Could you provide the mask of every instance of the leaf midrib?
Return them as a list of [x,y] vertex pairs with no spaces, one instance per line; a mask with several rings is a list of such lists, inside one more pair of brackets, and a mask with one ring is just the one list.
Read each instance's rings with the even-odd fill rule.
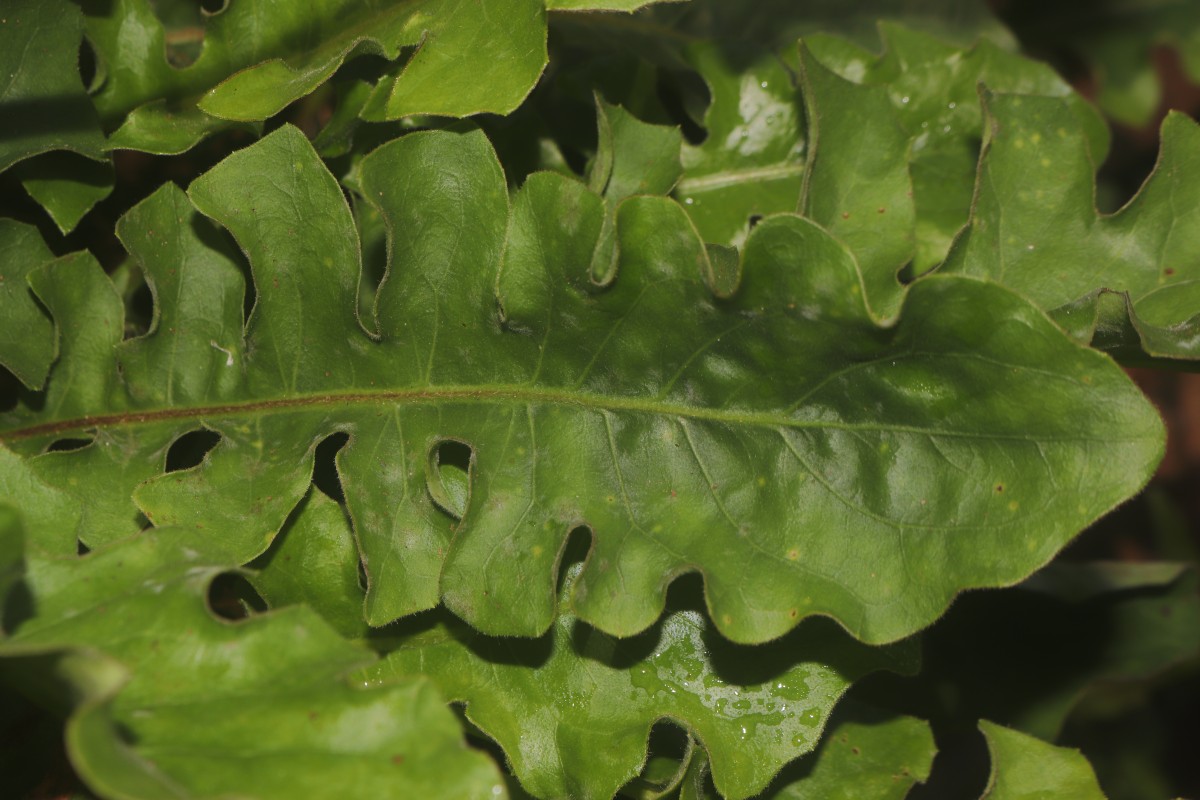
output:
[[527,385],[449,385],[437,387],[326,393],[212,405],[153,409],[91,415],[28,426],[0,432],[0,443],[89,429],[125,427],[175,420],[197,420],[341,406],[399,404],[421,405],[440,402],[539,404],[568,406],[598,412],[626,412],[720,423],[739,427],[863,431],[884,431],[943,437],[1039,442],[1060,441],[1123,442],[1145,440],[1145,435],[1106,436],[1102,439],[1083,435],[1064,435],[1054,436],[937,429],[910,425],[879,423],[853,423],[799,419],[784,411],[746,411],[691,406],[651,399],[532,387]]

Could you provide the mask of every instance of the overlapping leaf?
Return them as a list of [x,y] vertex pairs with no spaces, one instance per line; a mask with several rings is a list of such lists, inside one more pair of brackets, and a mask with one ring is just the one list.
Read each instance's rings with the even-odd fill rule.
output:
[[[1163,122],[1161,151],[1157,166],[1136,197],[1114,215],[1101,215],[1094,206],[1094,164],[1088,142],[1073,122],[1075,114],[1065,102],[1053,98],[994,95],[987,100],[987,135],[971,221],[942,270],[981,276],[1006,284],[1052,312],[1056,320],[1081,340],[1116,335],[1118,344],[1138,346],[1151,355],[1192,359],[1200,357],[1200,273],[1200,243],[1188,221],[1200,210],[1200,125],[1180,114],[1172,114]],[[1114,313],[1105,307],[1104,291],[1124,295]],[[1133,326],[1131,335],[1120,337],[1125,316]]]
[[[878,267],[894,284],[894,271],[911,259],[918,275],[943,260],[956,233],[968,220],[984,121],[979,84],[997,92],[1061,97],[1074,119],[1065,121],[1088,140],[1095,160],[1102,160],[1108,148],[1108,132],[1096,111],[1046,65],[1012,54],[985,37],[965,50],[903,26],[884,22],[879,26],[884,49],[879,56],[840,38],[824,35],[809,36],[805,43],[819,67],[810,64],[805,92],[810,118],[832,129],[814,154],[821,184],[849,185],[844,191],[818,192],[818,202],[831,206],[817,219],[869,244],[871,231],[895,252]],[[844,79],[870,88],[851,88],[825,74],[821,68],[831,70]],[[896,211],[908,211],[908,227],[896,217]]]
[[811,621],[777,642],[759,647],[733,646],[715,633],[696,597],[681,601],[653,629],[631,639],[616,640],[566,615],[560,616],[549,634],[539,640],[518,643],[484,638],[453,618],[430,620],[366,673],[368,683],[398,676],[427,675],[452,699],[466,701],[468,718],[502,745],[524,786],[539,797],[610,797],[640,769],[652,723],[665,717],[687,726],[706,750],[717,789],[728,798],[743,798],[760,791],[785,763],[814,748],[834,703],[847,687],[865,673],[882,667],[911,668],[915,650],[908,644],[887,649],[862,647],[826,621]]
[[[82,778],[104,796],[164,798],[252,796],[261,798],[367,796],[379,797],[438,796],[472,798],[503,795],[500,777],[484,755],[466,750],[454,717],[427,681],[409,680],[376,689],[355,688],[344,675],[374,659],[368,650],[345,642],[308,609],[296,607],[233,624],[213,617],[204,602],[209,581],[226,566],[203,557],[203,536],[165,529],[131,539],[80,558],[30,557],[26,582],[37,610],[0,648],[0,659],[24,659],[61,649],[95,648],[128,668],[128,681],[106,701],[86,703],[68,722],[67,747]],[[112,669],[103,658],[94,668]],[[85,662],[83,679],[94,670]]]
[[992,772],[982,800],[1021,800],[1039,797],[1070,797],[1082,800],[1104,800],[1104,795],[1087,760],[1076,750],[1053,746],[1036,738],[983,720],[979,727],[986,737],[992,758]]
[[697,42],[684,53],[689,65],[705,79],[711,98],[703,120],[707,135],[702,143],[683,147],[684,172],[676,193],[706,241],[724,245],[742,245],[754,221],[775,213],[795,211],[799,204],[805,156],[804,117],[793,72],[780,54],[744,44],[739,47]]
[[[962,278],[935,278],[913,286],[896,327],[881,330],[866,312],[855,262],[837,241],[798,217],[774,217],[755,228],[742,253],[740,285],[728,300],[716,300],[706,284],[728,286],[679,205],[662,198],[631,198],[617,209],[620,266],[611,285],[595,286],[588,272],[605,216],[602,198],[560,174],[534,174],[510,204],[495,156],[481,134],[414,133],[380,149],[361,165],[361,187],[391,230],[391,261],[366,332],[356,317],[359,245],[341,192],[302,136],[287,127],[225,161],[189,189],[193,202],[232,232],[251,262],[259,298],[244,335],[236,315],[239,281],[177,190],[167,186],[137,209],[122,234],[155,288],[160,324],[147,338],[122,343],[120,300],[87,256],[69,256],[33,273],[33,289],[58,321],[59,355],[41,409],[22,408],[4,417],[5,439],[32,455],[59,437],[91,436],[89,447],[37,456],[31,463],[44,480],[88,498],[91,545],[125,535],[145,522],[203,528],[240,560],[262,552],[309,486],[313,448],[336,430],[351,434],[337,461],[370,582],[366,618],[377,625],[444,601],[481,631],[537,635],[553,620],[556,561],[571,528],[593,530],[592,552],[572,598],[579,617],[616,635],[642,631],[659,616],[667,583],[685,571],[701,572],[715,623],[724,634],[744,643],[774,638],[811,614],[830,615],[867,641],[890,641],[927,625],[963,587],[1012,583],[1042,564],[1080,528],[1138,488],[1161,451],[1160,422],[1130,382],[1102,356],[1072,344],[1039,312],[1002,288]],[[432,454],[448,439],[471,447],[470,499],[459,524],[443,512]],[[166,451],[178,436],[203,426],[222,440],[193,470],[162,474]],[[160,256],[164,241],[196,255],[197,292],[163,292],[181,265]]]
[[[867,797],[877,800],[902,800],[915,784],[927,780],[935,751],[933,739],[927,724],[911,717],[882,715],[870,708],[847,701],[831,718],[829,728],[818,749],[787,766],[759,797],[764,800],[834,800]],[[679,795],[680,800],[710,800],[715,797],[707,785],[708,762],[703,753],[698,753],[690,765]]]
[[84,20],[77,6],[65,0],[8,0],[0,17],[0,115],[5,121],[0,138],[0,172],[24,159],[56,149],[68,150],[93,159],[103,158],[104,139],[96,113],[88,98],[77,67]]

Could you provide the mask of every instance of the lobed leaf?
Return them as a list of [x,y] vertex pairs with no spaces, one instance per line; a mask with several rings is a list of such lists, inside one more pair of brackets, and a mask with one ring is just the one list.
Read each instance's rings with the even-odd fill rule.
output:
[[704,240],[723,245],[742,245],[753,223],[774,213],[794,212],[799,204],[806,144],[803,109],[798,98],[793,71],[780,54],[749,46],[697,42],[684,51],[688,63],[705,81],[712,99],[702,120],[707,134],[701,144],[683,144],[682,157],[684,172],[674,195],[681,200]]
[[942,270],[987,277],[1019,291],[1047,310],[1077,338],[1088,341],[1098,334],[1105,340],[1104,292],[1123,295],[1124,314],[1133,326],[1133,343],[1152,355],[1193,360],[1200,352],[1197,281],[1200,247],[1183,221],[1200,206],[1200,183],[1195,174],[1200,163],[1200,127],[1182,115],[1171,113],[1163,123],[1160,160],[1137,196],[1114,215],[1101,215],[1094,206],[1094,166],[1090,149],[1067,103],[1051,98],[996,95],[987,98],[987,133],[971,219]]
[[[911,286],[896,326],[880,329],[864,306],[858,269],[849,251],[814,224],[788,215],[757,225],[741,255],[741,283],[727,301],[714,298],[715,268],[682,208],[665,198],[631,197],[616,210],[620,265],[611,283],[597,287],[588,274],[605,216],[603,199],[564,175],[537,173],[509,202],[500,166],[482,133],[419,132],[381,147],[360,165],[361,187],[390,230],[390,262],[366,333],[356,317],[359,255],[353,223],[340,190],[301,134],[286,127],[223,162],[191,186],[192,201],[231,231],[249,258],[259,292],[244,335],[223,295],[203,301],[227,316],[155,331],[139,345],[146,381],[124,368],[120,300],[87,255],[67,256],[35,272],[32,285],[58,322],[61,353],[41,411],[23,407],[4,417],[5,437],[32,455],[71,432],[94,437],[88,447],[33,457],[34,470],[50,483],[83,494],[104,524],[91,527],[96,543],[127,535],[138,520],[208,529],[231,557],[244,562],[265,550],[309,485],[314,447],[334,431],[350,434],[337,465],[368,575],[367,621],[377,625],[444,602],[484,633],[539,635],[554,619],[556,566],[569,531],[582,525],[593,531],[592,552],[571,600],[578,617],[612,634],[631,635],[654,623],[670,580],[686,571],[703,574],[710,610],[721,633],[743,643],[771,640],[812,614],[828,615],[868,642],[894,641],[930,623],[962,588],[1012,583],[1046,562],[1074,533],[1140,487],[1162,450],[1160,422],[1143,397],[1105,357],[1069,342],[1039,311],[1001,287],[957,277],[936,277]],[[439,508],[430,455],[446,440],[470,446],[470,495],[460,522]],[[200,427],[222,437],[197,468],[161,474],[170,443]],[[150,210],[170,200],[168,187],[138,211],[168,227],[124,230],[127,241],[188,236],[186,218]],[[232,375],[198,397],[180,390],[193,369]],[[160,320],[182,312],[169,294],[158,294]],[[160,400],[165,387],[177,387],[173,405]]]
[[[875,800],[902,800],[916,784],[927,780],[935,753],[933,738],[927,724],[912,717],[883,715],[869,707],[846,701],[831,718],[827,732],[817,749],[788,765],[759,797],[763,800],[846,800],[869,797]],[[707,786],[707,761],[701,752],[691,763],[679,796],[681,800],[709,800],[716,797]]]
[[1076,750],[1053,746],[1031,736],[1011,730],[985,720],[978,725],[987,740],[992,759],[992,772],[982,800],[1018,800],[1051,796],[1078,798],[1082,800],[1104,800],[1104,796],[1086,759]]
[[415,631],[398,642],[384,660],[365,673],[368,684],[411,675],[428,675],[451,700],[465,701],[468,719],[502,745],[518,778],[529,792],[542,797],[609,797],[638,772],[646,757],[646,742],[655,720],[669,719],[685,726],[705,749],[717,789],[727,798],[743,798],[761,791],[785,763],[815,747],[833,705],[851,682],[878,668],[912,669],[917,651],[907,644],[884,649],[863,647],[825,620],[807,623],[775,643],[754,648],[730,644],[715,632],[697,597],[681,600],[650,630],[631,639],[617,640],[564,613],[546,636],[528,643],[486,638],[445,614],[414,624]]
[[[882,263],[890,280],[897,265],[914,256],[913,271],[920,274],[944,260],[955,234],[968,222],[981,140],[984,134],[984,112],[979,96],[980,83],[995,92],[1061,97],[1072,114],[1071,130],[1081,129],[1097,161],[1104,159],[1110,134],[1097,112],[1048,66],[1011,53],[984,37],[965,49],[895,23],[880,22],[883,51],[878,55],[843,39],[821,33],[807,38],[805,44],[816,62],[846,80],[871,88],[853,90],[828,77],[821,68],[811,69],[806,99],[815,114],[826,116],[834,127],[815,157],[834,161],[824,182],[854,183],[862,191],[845,191],[834,195],[844,204],[819,218],[824,223],[847,227],[865,239],[871,229],[885,223],[896,255]],[[907,229],[893,218],[896,210],[915,215],[915,229]],[[904,250],[905,235],[915,236],[915,250]],[[881,207],[892,217],[871,216]],[[896,142],[896,127],[902,131],[903,142]],[[875,151],[885,141],[889,143],[882,153]],[[840,212],[852,215],[842,222]]]
[[503,794],[498,773],[485,756],[466,750],[453,717],[426,680],[401,681],[376,689],[353,688],[344,675],[374,659],[368,650],[345,642],[309,610],[298,607],[234,623],[214,618],[205,604],[209,583],[228,565],[203,558],[204,539],[183,531],[163,530],[133,538],[80,558],[29,557],[26,581],[38,611],[0,649],[0,659],[18,658],[59,648],[96,648],[128,667],[128,681],[104,702],[85,704],[68,722],[67,746],[81,777],[102,795],[158,798],[244,796],[260,797],[409,796],[483,797]]
[[54,150],[68,150],[95,160],[103,158],[104,139],[96,113],[88,99],[77,68],[84,21],[76,5],[65,0],[7,0],[0,21],[0,114],[5,120],[4,134],[0,139],[0,173],[24,159]]
[[42,388],[55,356],[53,324],[38,306],[37,302],[26,281],[26,277],[32,270],[53,259],[53,255],[34,227],[5,218],[0,220],[0,287],[0,364],[9,370],[29,389]]

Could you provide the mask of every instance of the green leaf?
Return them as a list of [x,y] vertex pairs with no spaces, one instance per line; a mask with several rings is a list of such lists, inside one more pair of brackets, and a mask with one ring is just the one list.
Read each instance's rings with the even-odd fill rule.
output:
[[0,19],[0,115],[5,121],[4,133],[0,138],[0,172],[27,158],[53,150],[69,150],[92,159],[103,159],[105,146],[99,121],[84,89],[78,68],[78,61],[83,29],[83,18],[76,5],[65,0],[6,0]]
[[619,204],[627,198],[640,195],[667,195],[675,185],[682,172],[680,157],[682,137],[678,128],[644,123],[621,107],[610,105],[597,95],[596,100],[598,127],[597,152],[588,172],[589,189],[605,198],[606,210],[603,226],[591,265],[591,278],[598,284],[608,283],[616,273],[619,257],[616,228],[616,214]]
[[904,297],[896,275],[915,253],[915,213],[912,184],[907,167],[908,140],[883,88],[860,86],[843,79],[821,66],[802,43],[800,58],[809,140],[800,210],[846,244],[860,266],[864,290],[873,315],[882,320],[894,318]]
[[11,602],[10,594],[22,579],[24,570],[24,534],[20,520],[14,507],[7,504],[0,504],[0,641],[5,638],[9,621],[5,607]]
[[861,646],[827,621],[811,621],[774,643],[755,647],[734,645],[721,638],[705,616],[700,593],[674,601],[662,621],[632,639],[613,639],[564,613],[545,637],[527,643],[485,638],[445,613],[415,624],[413,632],[399,641],[385,659],[364,674],[368,684],[412,674],[429,676],[449,699],[465,701],[467,717],[502,746],[523,786],[537,797],[608,797],[637,773],[645,759],[647,739],[655,719],[668,718],[688,727],[707,751],[717,789],[728,798],[743,798],[760,791],[785,763],[814,747],[834,703],[855,679],[878,668],[913,669],[916,650],[908,643],[883,650]]
[[27,283],[27,277],[32,270],[53,259],[53,255],[34,227],[0,217],[0,364],[7,368],[29,389],[41,389],[55,356],[52,322],[39,306]]
[[346,60],[365,53],[396,61],[404,48],[418,46],[414,55],[378,85],[365,113],[374,117],[394,118],[415,114],[462,116],[484,112],[506,113],[515,108],[536,82],[545,64],[545,12],[540,0],[494,0],[484,9],[468,0],[432,0],[418,4],[393,0],[366,5],[348,0],[329,0],[301,6],[282,3],[266,8],[236,2],[206,19],[199,58],[182,69],[171,65],[164,56],[166,33],[148,0],[118,0],[107,7],[89,4],[88,33],[107,74],[94,99],[106,122],[120,126],[110,138],[110,146],[168,153],[184,152],[205,136],[239,122],[255,122],[268,118],[328,80]]
[[319,491],[309,492],[267,552],[251,565],[260,571],[250,574],[249,581],[272,608],[303,604],[313,609],[345,637],[353,639],[365,637],[369,630],[363,620],[364,593],[359,584],[359,556],[348,519],[343,508]]
[[[935,751],[932,735],[927,724],[911,717],[887,715],[848,700],[839,706],[829,721],[829,726],[817,749],[786,766],[766,790],[757,796],[763,800],[853,800],[859,798],[878,800],[902,800],[914,785],[928,779]],[[698,752],[689,765],[679,796],[680,800],[716,800],[707,782],[708,760],[703,752]]]
[[1069,797],[1081,800],[1104,800],[1104,795],[1100,789],[1091,766],[1077,750],[1053,746],[1033,737],[984,720],[978,725],[987,740],[992,759],[992,772],[982,800],[1032,800],[1049,797]]
[[947,698],[945,711],[953,715],[974,719],[984,717],[1048,740],[1056,739],[1066,718],[1088,690],[1099,684],[1128,683],[1153,677],[1200,654],[1200,603],[1195,572],[1175,564],[1053,564],[1014,590],[965,596],[925,637],[923,679],[932,698]]
[[[968,221],[984,123],[979,84],[997,92],[1063,97],[1076,118],[1073,129],[1081,125],[1098,163],[1108,149],[1109,133],[1099,114],[1048,66],[1006,51],[988,39],[981,39],[966,50],[896,24],[880,23],[883,52],[878,55],[826,34],[809,37],[805,43],[820,64],[846,79],[869,86],[883,87],[894,113],[888,113],[876,93],[860,91],[861,99],[826,77],[822,84],[841,91],[837,102],[821,102],[820,94],[815,99],[838,119],[847,117],[861,129],[827,138],[823,149],[843,153],[837,174],[844,177],[861,174],[868,195],[881,192],[855,158],[853,143],[898,124],[908,139],[906,155],[896,143],[891,144],[892,169],[902,171],[902,162],[907,162],[916,214],[915,274],[922,273],[944,260],[954,236]],[[890,197],[881,197],[878,205],[887,208],[900,202],[901,178],[894,174],[887,177],[895,187]],[[875,209],[859,202],[866,218]],[[876,155],[871,164],[887,165]]]
[[203,558],[204,536],[168,530],[140,536],[80,558],[30,558],[27,581],[39,611],[0,648],[0,658],[27,653],[36,648],[97,647],[129,668],[129,680],[108,702],[86,706],[68,722],[67,745],[82,777],[102,795],[160,798],[244,795],[257,797],[414,796],[480,797],[501,795],[499,775],[486,757],[463,747],[460,729],[428,681],[402,681],[375,689],[353,688],[345,674],[372,662],[372,653],[342,640],[310,610],[296,607],[231,624],[213,617],[205,603],[210,582],[226,565]]
[[1139,346],[1153,356],[1194,359],[1200,356],[1197,267],[1200,263],[1200,244],[1183,222],[1200,210],[1200,159],[1200,125],[1180,114],[1172,114],[1163,122],[1161,151],[1157,167],[1135,198],[1115,215],[1101,215],[1094,207],[1094,163],[1085,137],[1075,123],[1075,114],[1066,102],[1053,98],[995,95],[987,98],[987,135],[970,226],[963,232],[943,270],[989,278],[1015,289],[1046,309],[1078,339],[1091,340],[1104,320],[1102,293],[1123,293],[1125,309],[1118,308],[1118,317],[1127,315],[1134,329],[1133,342],[1117,341],[1119,345]]
[[684,173],[676,192],[705,241],[726,245],[742,245],[751,227],[751,221],[777,213],[795,211],[799,203],[805,152],[804,118],[792,72],[779,55],[756,48],[699,43],[686,50],[687,61],[704,79],[712,99],[703,119],[707,137],[698,145],[685,144],[682,153]]
[[661,2],[686,2],[686,0],[546,0],[546,9],[553,11],[618,11],[631,12],[650,5]]
[[29,195],[44,207],[59,229],[65,234],[70,233],[93,206],[112,192],[114,180],[112,163],[93,161],[71,153],[53,152],[22,162],[15,171]]
[[[1015,583],[1045,562],[1082,527],[1138,488],[1161,455],[1161,423],[1131,382],[1104,357],[1070,342],[1040,313],[1005,289],[968,279],[940,276],[911,286],[897,326],[879,329],[862,303],[860,278],[851,255],[825,232],[798,217],[777,216],[755,227],[742,253],[741,284],[729,300],[714,303],[710,257],[680,205],[664,198],[631,197],[617,211],[620,269],[609,287],[595,287],[586,274],[604,219],[603,199],[561,174],[536,173],[515,196],[510,220],[503,175],[483,134],[412,133],[374,152],[360,166],[361,186],[391,231],[391,263],[376,300],[373,340],[356,320],[359,253],[353,224],[340,190],[301,134],[287,127],[231,157],[191,186],[198,207],[231,230],[250,260],[259,295],[238,356],[239,329],[175,328],[200,343],[180,362],[165,347],[145,374],[160,388],[189,370],[225,363],[238,382],[223,399],[154,401],[150,387],[116,369],[122,360],[120,300],[87,255],[66,257],[35,273],[34,287],[58,321],[62,351],[42,410],[20,409],[4,417],[5,437],[35,452],[57,438],[92,431],[93,446],[35,457],[41,477],[109,511],[113,526],[136,524],[139,510],[154,523],[209,529],[238,561],[261,554],[308,488],[315,444],[338,430],[351,435],[337,462],[369,579],[367,620],[376,626],[444,600],[454,612],[487,633],[539,635],[554,619],[556,559],[570,530],[583,524],[595,532],[591,557],[571,602],[580,618],[618,636],[642,631],[659,616],[667,583],[686,570],[702,572],[716,625],[735,642],[769,641],[812,614],[828,614],[868,642],[893,641],[929,624],[964,587]],[[431,454],[447,438],[471,446],[470,497],[460,523],[439,509],[429,491]],[[158,477],[170,442],[201,427],[223,437],[200,466]],[[174,297],[159,294],[160,319],[176,314]],[[844,542],[850,536],[869,558],[847,558]],[[746,585],[741,566],[749,562],[758,577]]]
[[52,488],[38,478],[28,464],[4,447],[0,445],[0,502],[22,510],[25,546],[58,555],[72,554],[77,550],[76,534],[81,520],[81,508],[65,493]]
[[817,751],[806,756],[784,770],[764,797],[781,800],[846,800],[870,797],[879,800],[902,800],[914,785],[928,780],[936,749],[928,724],[912,717],[883,715],[865,706],[849,705],[835,713],[830,729]]

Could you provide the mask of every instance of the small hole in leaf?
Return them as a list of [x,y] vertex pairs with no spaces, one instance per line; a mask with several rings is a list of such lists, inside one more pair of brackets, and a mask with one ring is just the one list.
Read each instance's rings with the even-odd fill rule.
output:
[[127,298],[126,303],[126,317],[123,335],[125,339],[129,339],[144,335],[148,332],[153,318],[154,301],[152,292],[148,283],[141,281]]
[[174,472],[193,468],[201,464],[204,458],[221,440],[221,435],[211,430],[197,429],[186,433],[176,439],[170,446],[167,452],[165,464],[165,473]]
[[465,512],[469,494],[469,481],[472,453],[470,446],[457,440],[444,440],[439,442],[431,453],[427,482],[430,495],[436,505],[456,520],[461,519]]
[[68,452],[81,449],[93,443],[93,439],[87,438],[72,438],[68,437],[57,440],[50,444],[45,452]]
[[749,216],[748,221],[748,226],[752,229],[764,219],[763,215],[759,214],[754,214]]
[[84,556],[88,554],[93,550],[81,540],[77,540],[77,556]]
[[236,573],[222,573],[215,578],[209,586],[208,597],[208,605],[214,615],[226,620],[237,621],[267,610],[266,604],[243,575]]
[[691,749],[688,735],[684,729],[668,721],[659,721],[651,730],[647,746],[647,759],[639,775],[630,781],[619,795],[632,797],[645,796],[656,796],[673,788],[682,776],[680,772],[686,768]]
[[97,60],[95,51],[89,40],[85,36],[81,41],[78,57],[79,70],[82,85],[86,89],[92,89],[97,76]]
[[16,407],[21,393],[24,388],[12,372],[0,364],[0,413],[9,411]]
[[214,15],[223,12],[228,4],[228,0],[200,0],[200,6],[204,13],[210,15]]
[[341,484],[336,464],[336,456],[338,452],[348,442],[349,436],[346,432],[338,432],[323,439],[316,449],[314,459],[313,484],[326,495],[337,502],[343,503],[345,499],[344,491]]
[[585,561],[593,543],[593,533],[587,526],[577,526],[570,531],[559,560],[557,586],[556,592],[561,593],[565,579],[572,567]]

